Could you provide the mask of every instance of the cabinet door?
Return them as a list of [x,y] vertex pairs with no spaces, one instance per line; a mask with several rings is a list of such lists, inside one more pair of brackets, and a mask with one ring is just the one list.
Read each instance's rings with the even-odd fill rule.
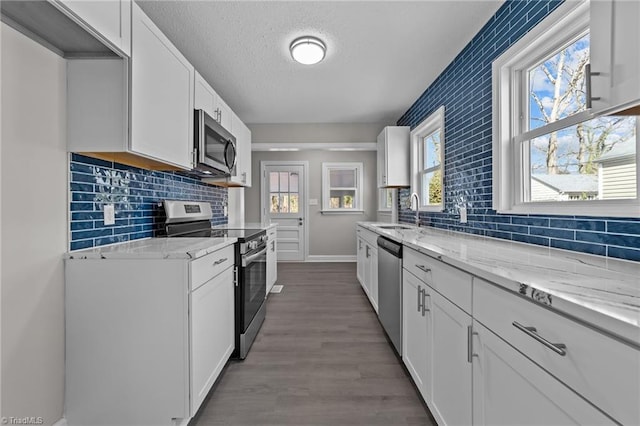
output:
[[378,257],[377,248],[371,248],[370,253],[370,286],[369,299],[377,314],[378,312]]
[[218,96],[217,101],[216,107],[218,111],[219,117],[219,122],[224,128],[230,132],[232,132],[232,118],[233,114],[231,109],[222,98]]
[[190,169],[192,164],[191,155],[193,148],[193,117],[194,69],[184,57],[135,3],[133,9],[131,77],[131,150],[144,155],[185,168]]
[[592,76],[592,96],[600,99],[594,99],[592,111],[596,112],[621,109],[640,102],[640,35],[640,2],[636,1],[616,0],[599,0],[590,2],[590,39],[591,71],[598,74]]
[[195,71],[195,82],[194,105],[194,109],[201,109],[203,110],[212,117],[215,117],[215,108],[217,95],[213,89],[199,73]]
[[229,179],[232,181],[246,187],[251,187],[251,133],[247,126],[239,119],[236,114],[231,111],[231,133],[236,137],[237,160],[235,171],[235,174]]
[[271,289],[277,280],[277,248],[276,233],[275,228],[273,231],[269,231],[268,238],[267,265],[267,296]]
[[430,313],[421,307],[424,299],[422,292],[426,289],[426,285],[404,269],[403,276],[402,314],[403,318],[402,329],[402,358],[424,400],[429,404],[431,400],[431,386],[432,382],[431,371],[429,367],[429,349],[432,345],[429,341],[431,324]]
[[474,322],[474,330],[476,334],[474,338],[473,375],[473,425],[597,425],[614,424],[611,420],[553,377],[479,323]]
[[378,187],[404,187],[410,185],[409,172],[409,127],[405,126],[386,126],[378,137],[377,141]]
[[76,0],[57,0],[62,4],[79,18],[87,24],[114,46],[129,56],[131,49],[131,0],[100,0],[96,1]]
[[365,242],[363,242],[364,248],[364,253],[363,276],[363,280],[361,283],[364,290],[368,297],[370,297],[371,277],[371,247]]
[[195,414],[229,358],[235,346],[234,331],[234,293],[233,268],[228,268],[219,275],[198,288],[191,293],[190,327],[191,347],[191,415]]
[[357,236],[357,279],[364,288],[364,274],[365,252],[365,242],[361,237]]
[[470,343],[472,320],[470,316],[434,290],[429,289],[426,303],[432,317],[432,345],[430,345],[430,364],[433,368],[432,375],[432,400],[431,411],[438,423],[444,425],[470,425],[472,421],[472,367],[470,355]]

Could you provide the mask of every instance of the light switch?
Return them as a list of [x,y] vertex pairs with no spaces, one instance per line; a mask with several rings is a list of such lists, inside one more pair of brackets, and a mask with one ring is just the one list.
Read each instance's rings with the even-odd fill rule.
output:
[[112,204],[105,204],[104,207],[104,224],[107,225],[114,225],[115,223],[115,212],[114,205]]
[[318,199],[309,199],[309,205],[314,206],[318,205]]

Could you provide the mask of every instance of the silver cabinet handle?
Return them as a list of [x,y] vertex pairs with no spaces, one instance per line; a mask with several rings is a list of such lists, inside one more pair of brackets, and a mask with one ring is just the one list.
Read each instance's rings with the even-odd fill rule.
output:
[[598,76],[602,74],[599,72],[591,72],[591,64],[585,64],[585,82],[586,88],[585,92],[586,102],[586,108],[588,109],[592,108],[592,100],[597,100],[595,101],[602,99],[599,97],[591,97],[592,93],[591,76]]
[[468,348],[467,359],[468,363],[472,363],[473,350],[472,347],[472,341],[473,331],[472,326],[468,326],[467,329],[467,338]]
[[427,297],[431,298],[430,294],[427,294],[426,289],[426,287],[423,291],[422,313],[423,318],[424,317],[426,312],[430,312],[430,309],[427,309],[426,306],[426,299]]
[[427,273],[431,272],[431,268],[428,268],[424,265],[420,265],[416,264],[415,266],[419,269]]
[[369,258],[370,256],[369,252],[370,248],[369,246],[366,246],[366,257]]
[[227,258],[221,258],[223,259],[218,260],[213,263],[213,266],[219,265],[219,264],[223,263],[229,259]]
[[536,327],[527,327],[522,325],[515,321],[511,324],[518,329],[542,344],[553,351],[562,356],[566,356],[566,345],[561,343],[552,343],[547,340],[538,334]]
[[[422,295],[423,294],[423,290],[419,284],[418,287],[417,306],[417,311],[419,312],[423,312],[423,309],[424,299]],[[424,317],[424,312],[423,315]]]
[[358,243],[359,243],[358,248],[360,251],[362,248],[362,240],[359,240]]
[[275,241],[272,241],[271,244],[271,251],[274,252],[275,252]]

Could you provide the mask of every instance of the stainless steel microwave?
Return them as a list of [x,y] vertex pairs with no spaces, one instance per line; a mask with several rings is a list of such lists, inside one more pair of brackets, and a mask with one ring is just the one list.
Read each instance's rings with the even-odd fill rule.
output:
[[204,110],[196,109],[194,115],[195,126],[194,133],[194,146],[196,158],[194,172],[204,177],[208,176],[212,177],[229,176],[235,172],[236,158],[237,153],[235,137],[225,129],[213,118],[207,114]]

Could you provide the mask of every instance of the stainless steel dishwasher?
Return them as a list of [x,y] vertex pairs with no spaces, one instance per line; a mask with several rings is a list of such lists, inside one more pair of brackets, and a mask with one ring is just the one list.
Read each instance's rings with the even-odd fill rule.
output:
[[378,237],[377,241],[378,247],[378,296],[379,318],[381,323],[398,354],[402,356],[402,245],[387,238],[382,237]]

